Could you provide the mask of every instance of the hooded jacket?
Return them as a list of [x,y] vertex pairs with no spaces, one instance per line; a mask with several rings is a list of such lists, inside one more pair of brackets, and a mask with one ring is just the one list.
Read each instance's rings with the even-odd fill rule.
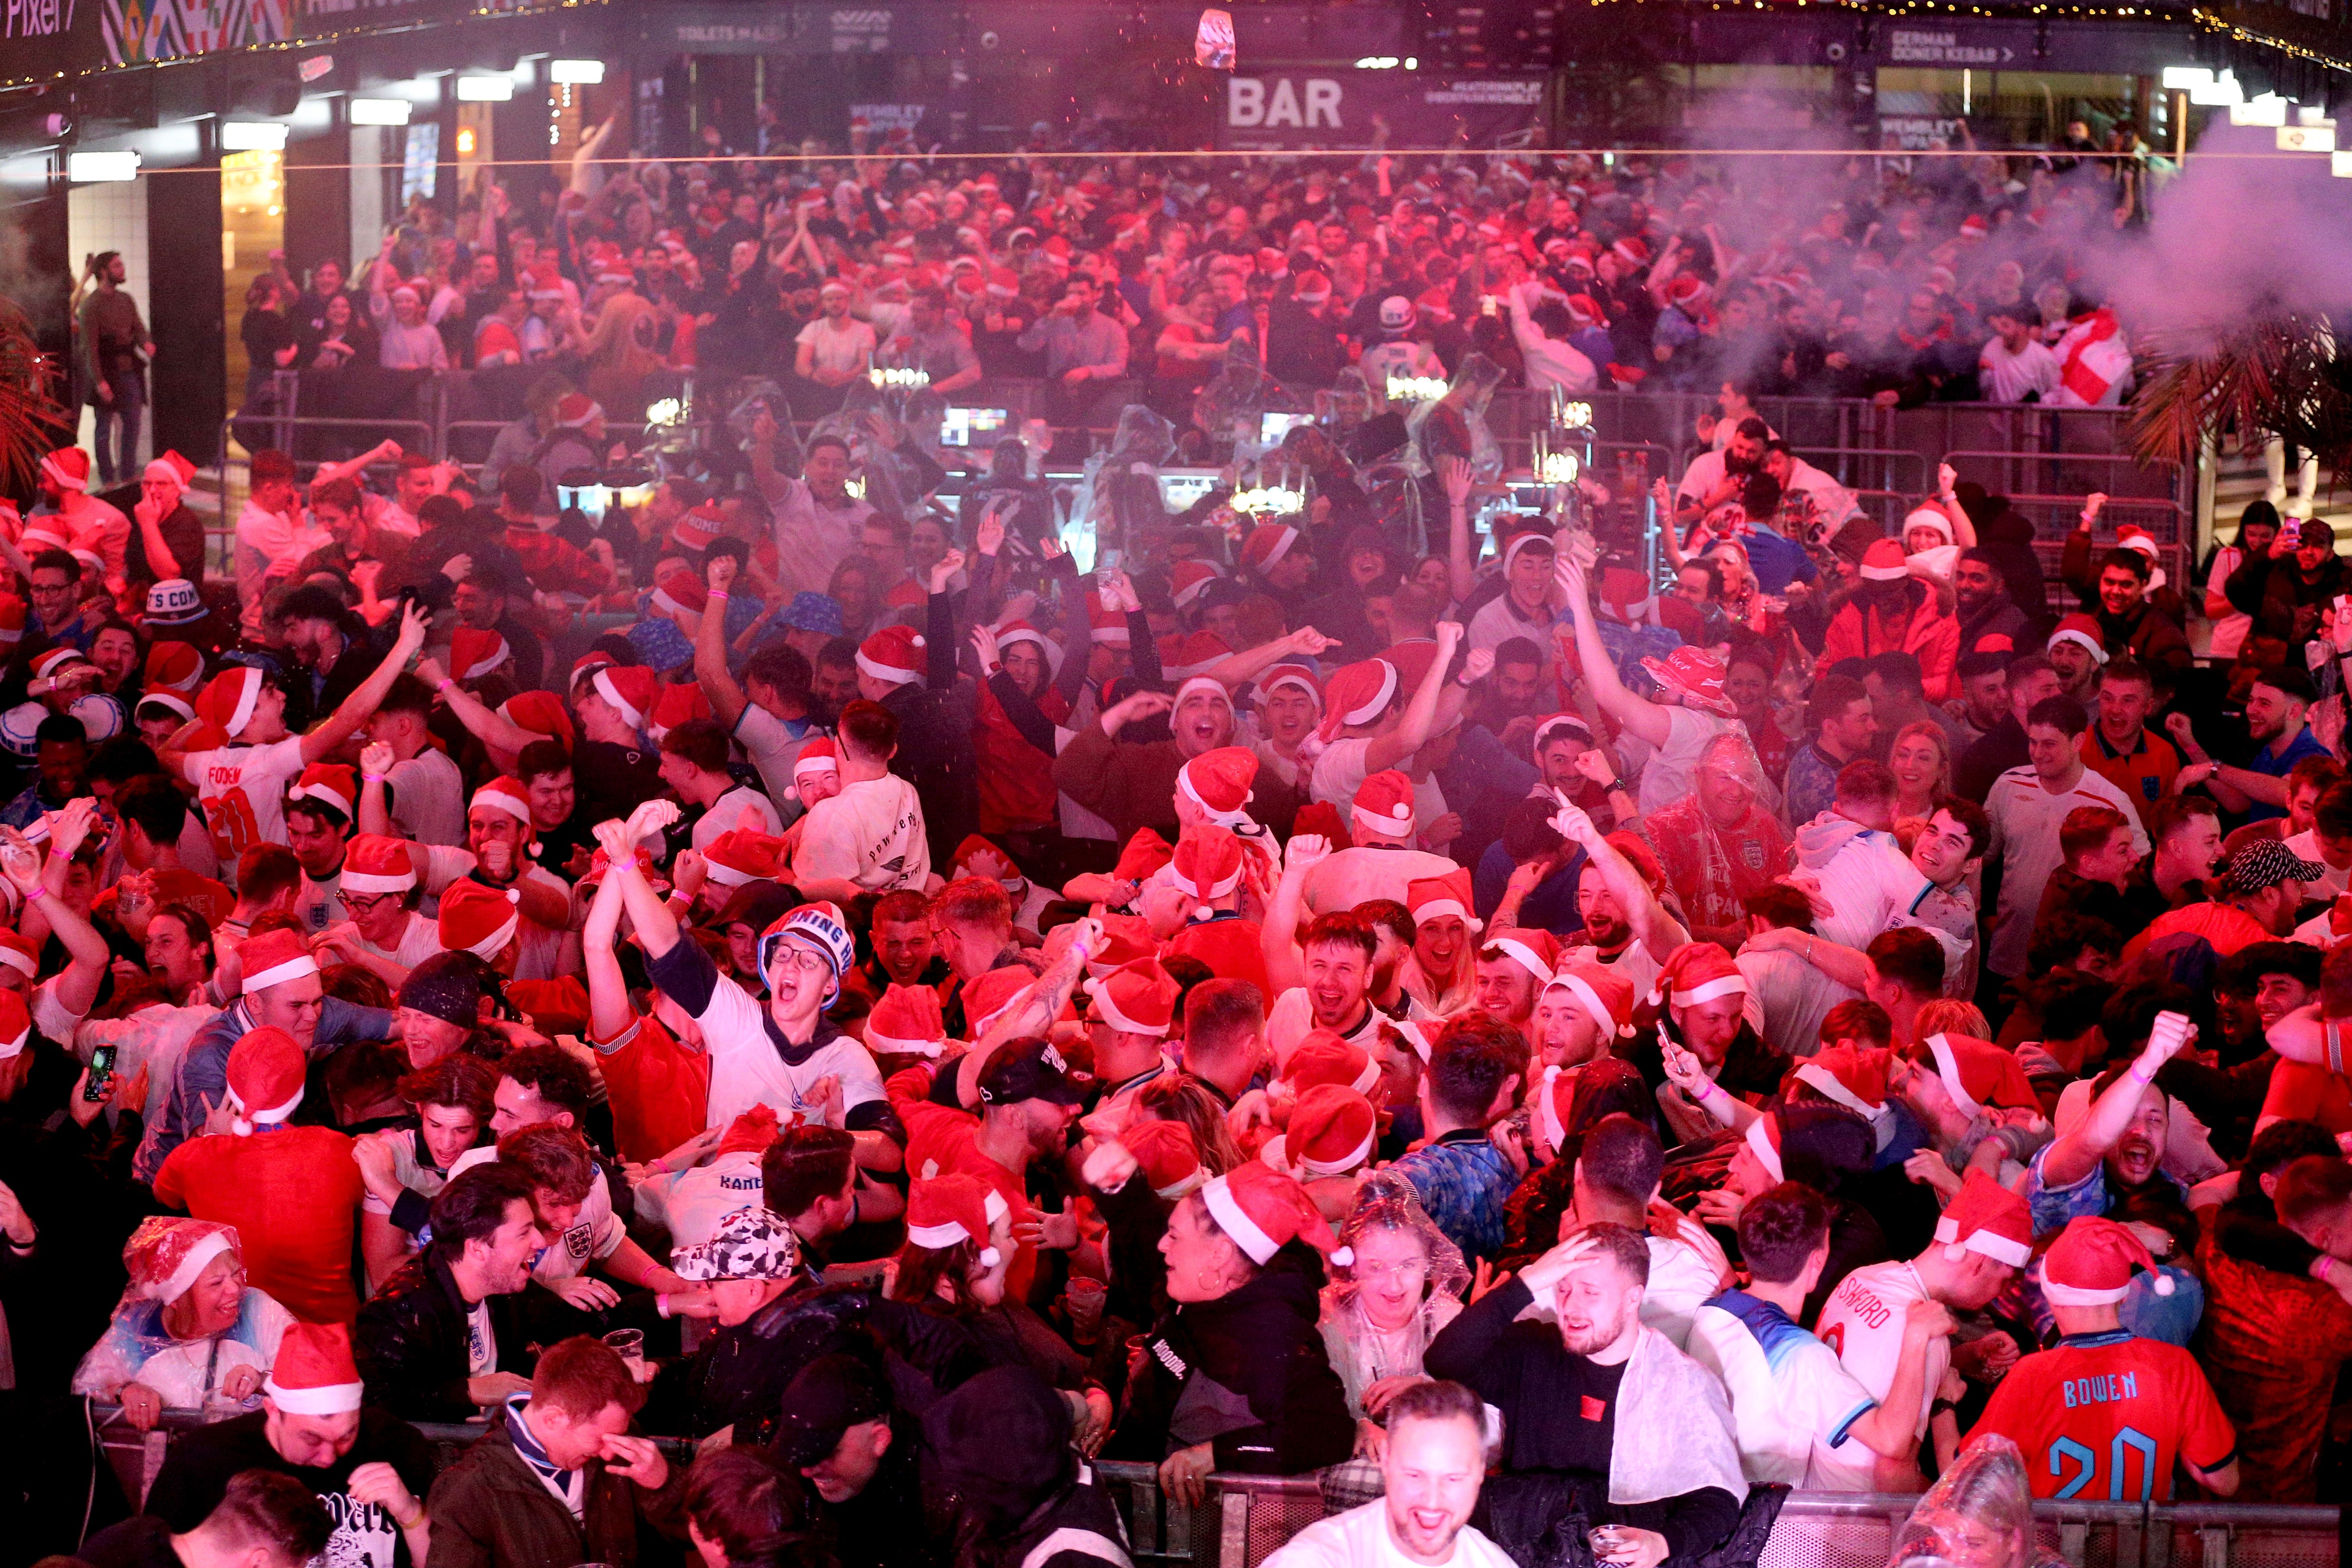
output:
[[1212,1301],[1181,1303],[1149,1335],[1140,1364],[1130,1380],[1119,1426],[1121,1456],[1156,1460],[1202,1442],[1213,1442],[1218,1471],[1296,1475],[1345,1460],[1352,1452],[1355,1434],[1340,1380],[1330,1366],[1318,1327],[1321,1268],[1309,1249],[1294,1241],[1244,1285]]
[[1866,595],[1857,592],[1832,611],[1827,626],[1816,673],[1825,673],[1841,659],[1898,651],[1911,652],[1920,662],[1925,696],[1932,702],[1958,696],[1955,670],[1959,647],[1959,627],[1952,611],[1937,589],[1915,578],[1904,584],[1904,606],[1891,615],[1867,606]]

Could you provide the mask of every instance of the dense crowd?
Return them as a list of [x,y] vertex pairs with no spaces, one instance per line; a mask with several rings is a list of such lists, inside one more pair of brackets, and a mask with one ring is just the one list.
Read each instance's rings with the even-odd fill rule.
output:
[[[857,398],[810,427],[757,404],[634,489],[576,478],[616,460],[596,394],[559,384],[478,474],[388,447],[313,470],[262,450],[218,581],[175,454],[112,491],[79,448],[48,455],[37,505],[0,517],[6,805],[0,808],[0,1287],[16,1423],[64,1472],[26,1536],[100,1568],[725,1564],[1126,1562],[1119,1516],[1087,1459],[1144,1459],[1184,1503],[1223,1472],[1315,1476],[1335,1514],[1286,1548],[1288,1563],[1751,1561],[1783,1489],[1915,1491],[1997,1438],[2016,1446],[2036,1498],[2311,1501],[2341,1486],[2336,1383],[2352,1339],[2352,1100],[2338,1030],[2352,1010],[2352,808],[2337,664],[2352,648],[2331,531],[2256,504],[2187,584],[2088,496],[2046,588],[2027,520],[1946,468],[1892,538],[1730,394],[1679,477],[1592,470],[1533,513],[1506,504],[1471,378],[1406,416],[1283,437],[1293,488],[1162,503],[1173,423],[1129,405],[1064,521],[1019,438],[942,461],[887,397]],[[175,1433],[143,1499],[89,1468],[86,1418]],[[1558,216],[1571,253],[1597,212],[1641,224],[1682,202],[1674,164]],[[850,184],[808,225],[889,218],[919,192]],[[1076,223],[1143,195],[1131,169],[1095,197],[1037,180]],[[471,1421],[483,1431],[445,1471],[414,1424]],[[1074,280],[1052,344],[1087,342],[1095,291]],[[1672,584],[1644,577],[1633,531],[1654,514]],[[916,336],[973,349],[918,290]],[[650,224],[651,185],[585,211]],[[1352,203],[1310,172],[1316,217]]]
[[[279,254],[251,287],[240,330],[257,390],[273,369],[310,372],[309,401],[329,405],[348,374],[540,366],[561,371],[619,420],[634,424],[687,373],[705,390],[771,381],[803,421],[828,414],[874,369],[922,372],[937,393],[1040,381],[1052,424],[1108,426],[1126,402],[1154,407],[1203,447],[1223,433],[1196,413],[1204,387],[1244,364],[1300,406],[1334,387],[1384,400],[1389,375],[1453,374],[1475,354],[1511,385],[1585,393],[1602,388],[1864,398],[1908,406],[1933,399],[2114,407],[2131,389],[2129,340],[2084,275],[2085,242],[2138,200],[2129,163],[2090,165],[2062,157],[1859,158],[1833,172],[1749,160],[1378,156],[1297,163],[1102,157],[1016,158],[997,165],[902,156],[606,163],[603,132],[584,147],[571,182],[521,199],[487,183],[455,205],[418,198],[373,258],[320,262],[298,278]],[[83,323],[85,382],[104,427],[129,418],[125,452],[136,444],[142,329],[111,255],[94,258]]]

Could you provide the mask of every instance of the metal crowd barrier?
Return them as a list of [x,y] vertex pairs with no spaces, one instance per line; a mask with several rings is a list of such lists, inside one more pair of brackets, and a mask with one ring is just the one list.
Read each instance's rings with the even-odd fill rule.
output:
[[[2338,1568],[2339,1510],[2333,1507],[2190,1502],[2158,1504],[2050,1502],[2034,1507],[2038,1535],[2073,1568]],[[1314,1476],[1213,1475],[1208,1502],[1197,1509],[1175,1503],[1160,1491],[1156,1466],[1096,1460],[1095,1479],[1112,1491],[1127,1524],[1132,1556],[1139,1562],[1206,1568],[1255,1568],[1286,1540],[1326,1514],[1324,1497]],[[1906,1495],[1798,1492],[1787,1498],[1758,1568],[1881,1568],[1916,1499]],[[143,1500],[175,1435],[203,1424],[193,1412],[167,1411],[155,1431],[140,1435],[120,1420],[119,1407],[98,1405],[91,1409],[101,1448],[134,1507]],[[444,1468],[485,1430],[481,1423],[415,1423]],[[673,1462],[691,1462],[696,1444],[666,1437],[658,1443]]]

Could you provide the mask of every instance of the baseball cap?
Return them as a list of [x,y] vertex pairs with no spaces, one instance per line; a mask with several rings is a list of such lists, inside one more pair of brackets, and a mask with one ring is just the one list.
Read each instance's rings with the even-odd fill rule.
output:
[[835,1450],[844,1434],[852,1426],[887,1416],[892,1404],[880,1374],[856,1355],[835,1352],[810,1362],[793,1379],[781,1397],[779,1426],[772,1447],[776,1458],[795,1471],[821,1463]]
[[2277,839],[2263,839],[2243,847],[2228,861],[2224,873],[2231,891],[2244,894],[2259,892],[2288,881],[2316,882],[2325,879],[2327,868],[2321,863],[2302,859]]
[[983,1102],[1003,1106],[1042,1098],[1071,1108],[1084,1105],[1084,1096],[1066,1076],[1067,1062],[1049,1041],[1036,1039],[1018,1047],[1009,1047],[997,1053],[982,1077],[979,1088]]
[[708,1241],[677,1248],[673,1252],[673,1268],[679,1277],[689,1281],[789,1279],[797,1269],[798,1246],[794,1234],[778,1215],[757,1205],[736,1210],[722,1218]]

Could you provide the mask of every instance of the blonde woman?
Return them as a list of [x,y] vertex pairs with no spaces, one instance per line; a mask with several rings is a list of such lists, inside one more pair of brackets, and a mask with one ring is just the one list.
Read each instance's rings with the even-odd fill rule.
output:
[[1940,726],[1930,721],[1922,721],[1906,726],[1896,733],[1889,752],[1888,764],[1898,784],[1895,815],[1896,822],[1931,817],[1938,803],[1951,793],[1951,755],[1949,739]]

